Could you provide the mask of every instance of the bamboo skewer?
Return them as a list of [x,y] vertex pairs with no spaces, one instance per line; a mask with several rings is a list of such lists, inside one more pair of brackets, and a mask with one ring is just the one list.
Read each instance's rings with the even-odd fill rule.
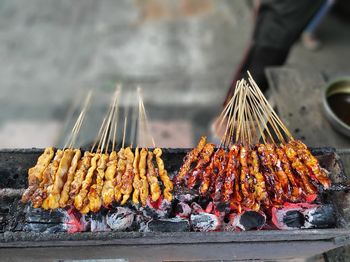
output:
[[70,135],[65,145],[64,144],[63,150],[67,148],[72,148],[74,145],[76,141],[77,136],[81,128],[81,127],[86,115],[86,113],[89,107],[92,95],[92,91],[90,90],[84,102],[83,106],[79,115],[73,127]]
[[234,94],[224,108],[218,118],[218,126],[221,130],[225,121],[226,121],[224,133],[220,143],[220,147],[227,147],[233,144],[237,144],[250,145],[259,143],[260,139],[265,143],[270,141],[274,144],[282,143],[286,143],[286,139],[293,140],[291,133],[282,122],[260,90],[251,76],[249,72],[248,82],[243,79],[237,82]]

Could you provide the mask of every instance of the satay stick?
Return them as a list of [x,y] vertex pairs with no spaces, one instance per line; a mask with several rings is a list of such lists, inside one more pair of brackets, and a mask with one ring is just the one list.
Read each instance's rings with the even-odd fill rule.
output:
[[68,148],[72,148],[76,140],[76,138],[80,130],[81,126],[86,114],[88,107],[89,107],[92,94],[92,93],[91,89],[88,93],[82,108],[80,113],[74,125],[70,135],[63,149],[63,150],[68,147]]
[[107,144],[106,151],[107,154],[109,147],[109,145],[112,138],[112,151],[114,151],[115,147],[116,133],[118,117],[119,107],[119,98],[121,91],[121,85],[118,84],[116,88],[116,95],[114,104],[113,109],[112,118],[111,122],[110,127]]
[[133,103],[132,108],[131,120],[130,137],[131,144],[135,144],[134,143],[138,146],[139,146],[137,139],[138,129],[140,128],[139,125],[138,121],[139,119],[139,107],[137,110],[137,103]]
[[113,119],[114,118],[120,92],[119,86],[117,86],[112,103],[110,112],[108,117],[108,121],[106,126],[105,129],[103,140],[101,148],[101,152],[103,152],[106,148],[105,153],[109,152],[108,151],[108,149],[110,140],[111,130],[111,126]]
[[127,123],[127,116],[126,114],[124,121],[123,135],[122,142],[122,148],[124,148],[125,142],[126,131]]
[[253,111],[252,117],[253,115],[253,121],[258,124],[257,125],[259,130],[259,131],[264,143],[268,142],[267,141],[264,133],[264,129],[261,127],[261,123],[259,119],[258,120],[257,112],[257,108],[251,104],[254,102],[250,101],[253,99],[250,97],[249,96],[249,101],[251,106],[251,110]]
[[220,147],[225,146],[227,141],[228,131],[230,124],[231,117],[232,113],[233,105],[235,101],[235,97],[232,97],[226,105],[224,109],[221,113],[218,118],[217,130],[220,132],[222,130],[224,121],[225,121],[226,118],[226,124],[225,131],[220,143]]
[[92,91],[90,90],[85,101],[85,103],[82,111],[80,115],[80,119],[81,118],[73,135],[72,142],[71,140],[70,148],[72,148],[75,144],[77,136],[80,131],[81,127],[86,115],[86,113],[90,104],[91,99],[92,95]]
[[[241,88],[241,92],[239,93],[238,112],[237,126],[236,137],[235,142],[237,143],[241,142],[243,134],[243,130],[242,132],[243,126],[242,128],[243,122],[242,123],[243,117],[243,113],[244,113],[242,109],[243,109],[244,101],[244,88]],[[245,83],[241,81],[242,85],[243,84]]]
[[[265,101],[262,101],[261,97],[258,92],[256,94],[258,95],[259,105],[261,106],[263,113],[264,114],[266,118],[268,123],[270,123],[273,130],[277,136],[277,137],[280,141],[284,142],[284,138],[282,134],[280,132],[279,128],[277,127],[275,122],[273,121],[272,120],[269,108],[267,108],[264,102]],[[276,144],[271,134],[268,135],[270,135],[270,139],[272,140],[274,144]]]
[[269,108],[274,119],[282,129],[285,133],[289,139],[293,140],[293,137],[291,133],[288,129],[283,123],[271,106],[258,87],[256,83],[252,77],[249,71],[248,72],[248,79],[252,86],[253,87],[258,90],[257,91],[257,92],[261,98],[265,103],[265,105]]
[[[239,85],[240,81],[237,81],[236,84],[234,93],[232,97],[226,105],[223,110],[219,116],[217,121],[218,125],[218,130],[221,130],[224,122],[228,115],[230,110],[232,110],[232,105],[235,104],[236,106],[237,98],[237,94],[239,89]],[[235,109],[236,111],[236,107],[234,107]],[[228,122],[230,122],[229,119]]]
[[[280,130],[280,126],[274,121],[275,117],[271,114],[271,109],[273,108],[268,108],[267,104],[267,100],[264,100],[262,96],[263,95],[258,93],[261,91],[257,90],[258,97],[256,98],[259,99],[259,105],[261,106],[262,110],[265,115],[267,123],[270,123],[273,130],[278,138],[281,142],[285,142],[284,136],[281,134]],[[275,144],[276,144],[272,137],[271,132],[270,135],[270,139],[272,139]]]
[[268,133],[269,137],[273,143],[275,143],[274,139],[269,129],[265,120],[265,117],[261,111],[263,111],[259,102],[256,98],[257,97],[252,96],[252,100],[251,100],[254,105],[256,109],[257,116],[260,120],[260,124],[261,122],[263,126],[267,133]]
[[225,146],[227,142],[229,129],[230,125],[230,121],[233,113],[232,108],[233,108],[233,104],[234,100],[231,99],[227,105],[228,106],[227,115],[226,114],[220,123],[219,131],[220,130],[221,130],[223,123],[223,121],[226,117],[227,119],[227,124],[226,122],[225,132],[222,138],[220,143],[220,147]]
[[230,128],[228,140],[228,145],[232,144],[233,142],[234,132],[237,131],[237,121],[239,109],[238,105],[239,101],[239,98],[237,94],[239,93],[242,87],[241,81],[238,81],[237,84],[234,95],[234,109],[233,114],[231,119],[229,119]]
[[106,121],[106,117],[104,117],[101,125],[96,139],[90,151],[93,152],[96,146],[100,139],[103,129],[104,126]]
[[139,104],[140,111],[139,109],[139,115],[140,125],[143,127],[139,128],[143,131],[142,134],[142,141],[145,145],[145,146],[149,145],[149,140],[151,140],[151,143],[154,148],[155,146],[155,142],[153,136],[151,135],[150,128],[149,128],[147,116],[143,101],[141,92],[141,88],[139,87],[137,90],[138,94]]

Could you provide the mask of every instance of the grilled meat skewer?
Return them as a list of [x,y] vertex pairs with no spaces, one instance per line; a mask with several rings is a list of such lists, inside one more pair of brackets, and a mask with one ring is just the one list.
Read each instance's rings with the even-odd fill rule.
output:
[[148,150],[144,148],[142,148],[140,153],[139,170],[141,183],[140,194],[140,199],[143,206],[147,205],[146,204],[147,199],[149,195],[149,185],[148,183],[146,173],[147,175],[146,167],[147,169],[147,160]]
[[122,184],[122,178],[124,175],[126,168],[126,164],[125,149],[123,148],[122,147],[118,153],[118,157],[117,172],[116,177],[114,183],[115,188],[114,189],[115,197],[115,201],[119,202],[121,200],[122,196],[121,190]]
[[64,185],[60,196],[59,205],[62,208],[66,207],[67,202],[69,199],[69,193],[71,184],[74,178],[74,177],[78,163],[80,160],[81,156],[81,152],[78,148],[77,150],[76,148],[74,156],[71,162],[71,164],[68,171],[67,179]]
[[228,154],[228,161],[226,171],[226,176],[223,188],[222,200],[226,202],[229,201],[234,191],[234,183],[238,176],[238,157],[239,147],[235,145],[230,148],[230,150]]
[[95,212],[99,211],[102,205],[101,193],[102,191],[104,181],[105,171],[107,164],[107,163],[109,156],[108,154],[102,154],[100,157],[99,162],[97,167],[96,182],[91,186],[88,194],[89,204],[89,210],[93,212]]
[[158,182],[156,171],[152,159],[153,161],[153,152],[148,152],[147,161],[147,178],[150,188],[151,194],[151,198],[153,202],[156,202],[159,198],[161,195],[161,191]]
[[203,172],[203,168],[210,162],[210,159],[214,151],[215,147],[215,145],[213,144],[209,144],[209,143],[205,145],[201,153],[200,154],[199,159],[194,169],[190,172],[189,177],[187,182],[187,186],[191,189],[195,186],[201,173]]
[[22,202],[28,202],[32,195],[38,187],[40,184],[43,178],[43,173],[50,163],[50,162],[54,155],[54,151],[53,147],[49,147],[44,150],[43,154],[39,157],[35,166],[29,169],[28,174],[28,187],[22,196]]
[[113,183],[117,169],[118,160],[118,156],[116,151],[112,151],[114,152],[111,152],[105,173],[105,179],[101,195],[102,195],[102,201],[104,206],[107,207],[111,205],[114,200],[114,198],[115,192]]
[[[47,198],[48,193],[50,193],[53,184],[54,178],[55,175],[63,155],[63,151],[58,149],[53,160],[48,166],[45,170],[43,174],[43,179],[40,185],[32,195],[31,198],[32,203],[35,208],[39,208],[43,205],[43,201]],[[48,207],[45,208],[48,209]]]
[[130,148],[131,147],[129,147],[125,149],[126,163],[126,167],[124,175],[122,176],[121,183],[121,192],[123,195],[121,203],[121,205],[124,205],[130,197],[130,194],[131,196],[133,190],[133,186],[132,185],[134,176],[133,169],[134,155]]
[[198,156],[203,149],[206,143],[206,137],[203,136],[197,146],[191,151],[187,154],[184,160],[184,163],[180,169],[178,174],[177,177],[176,183],[179,184],[181,184],[187,177],[189,171],[191,167],[191,164],[197,161]]
[[51,193],[49,195],[45,200],[44,202],[46,202],[49,209],[55,209],[59,207],[59,202],[61,191],[64,185],[67,178],[67,174],[73,158],[74,154],[74,150],[70,149],[65,149],[57,171],[55,175],[54,181]]
[[168,175],[167,171],[164,166],[164,163],[161,157],[162,153],[162,151],[160,148],[156,148],[153,152],[156,158],[157,165],[158,169],[158,173],[161,180],[163,182],[164,188],[163,195],[164,193],[164,198],[169,201],[172,201],[173,197],[172,193],[171,193],[173,189],[173,184],[170,179]]
[[312,179],[317,181],[322,184],[325,188],[329,188],[331,183],[326,173],[319,165],[318,161],[311,153],[305,144],[298,140],[296,140],[289,142],[289,144],[294,147],[295,150],[300,158],[305,164],[310,171],[309,174]]
[[139,204],[140,192],[142,186],[142,182],[140,178],[139,171],[139,167],[140,157],[139,150],[137,147],[135,150],[135,155],[133,164],[133,168],[134,176],[133,184],[134,192],[133,190],[132,200],[134,204]]

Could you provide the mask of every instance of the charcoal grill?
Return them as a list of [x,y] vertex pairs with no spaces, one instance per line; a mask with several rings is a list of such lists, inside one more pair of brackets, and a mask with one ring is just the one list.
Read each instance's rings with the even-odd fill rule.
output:
[[[146,233],[134,232],[100,232],[96,233],[88,232],[70,234],[66,233],[57,233],[53,234],[26,232],[22,231],[19,219],[16,217],[21,206],[19,202],[20,196],[27,184],[27,169],[34,165],[38,156],[44,151],[40,149],[30,149],[0,150],[0,254],[2,259],[10,258],[29,259],[36,261],[46,261],[50,259],[62,260],[67,259],[104,259],[119,258],[128,261],[185,261],[271,259],[281,259],[310,256],[324,252],[350,243],[350,194],[343,187],[347,182],[341,162],[335,150],[331,148],[312,149],[314,155],[319,159],[321,165],[331,172],[331,179],[337,185],[322,194],[324,202],[334,204],[337,211],[337,224],[335,228],[321,229],[309,229],[286,231],[272,230],[260,231],[234,232],[179,232],[161,233],[150,232]],[[163,149],[163,157],[170,175],[178,170],[188,149]]]

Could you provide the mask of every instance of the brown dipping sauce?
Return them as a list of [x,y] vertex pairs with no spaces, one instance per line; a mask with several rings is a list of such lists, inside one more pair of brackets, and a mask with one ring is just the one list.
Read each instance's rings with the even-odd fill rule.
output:
[[330,107],[337,117],[343,121],[345,123],[350,126],[350,93],[337,93],[328,97],[327,100]]

